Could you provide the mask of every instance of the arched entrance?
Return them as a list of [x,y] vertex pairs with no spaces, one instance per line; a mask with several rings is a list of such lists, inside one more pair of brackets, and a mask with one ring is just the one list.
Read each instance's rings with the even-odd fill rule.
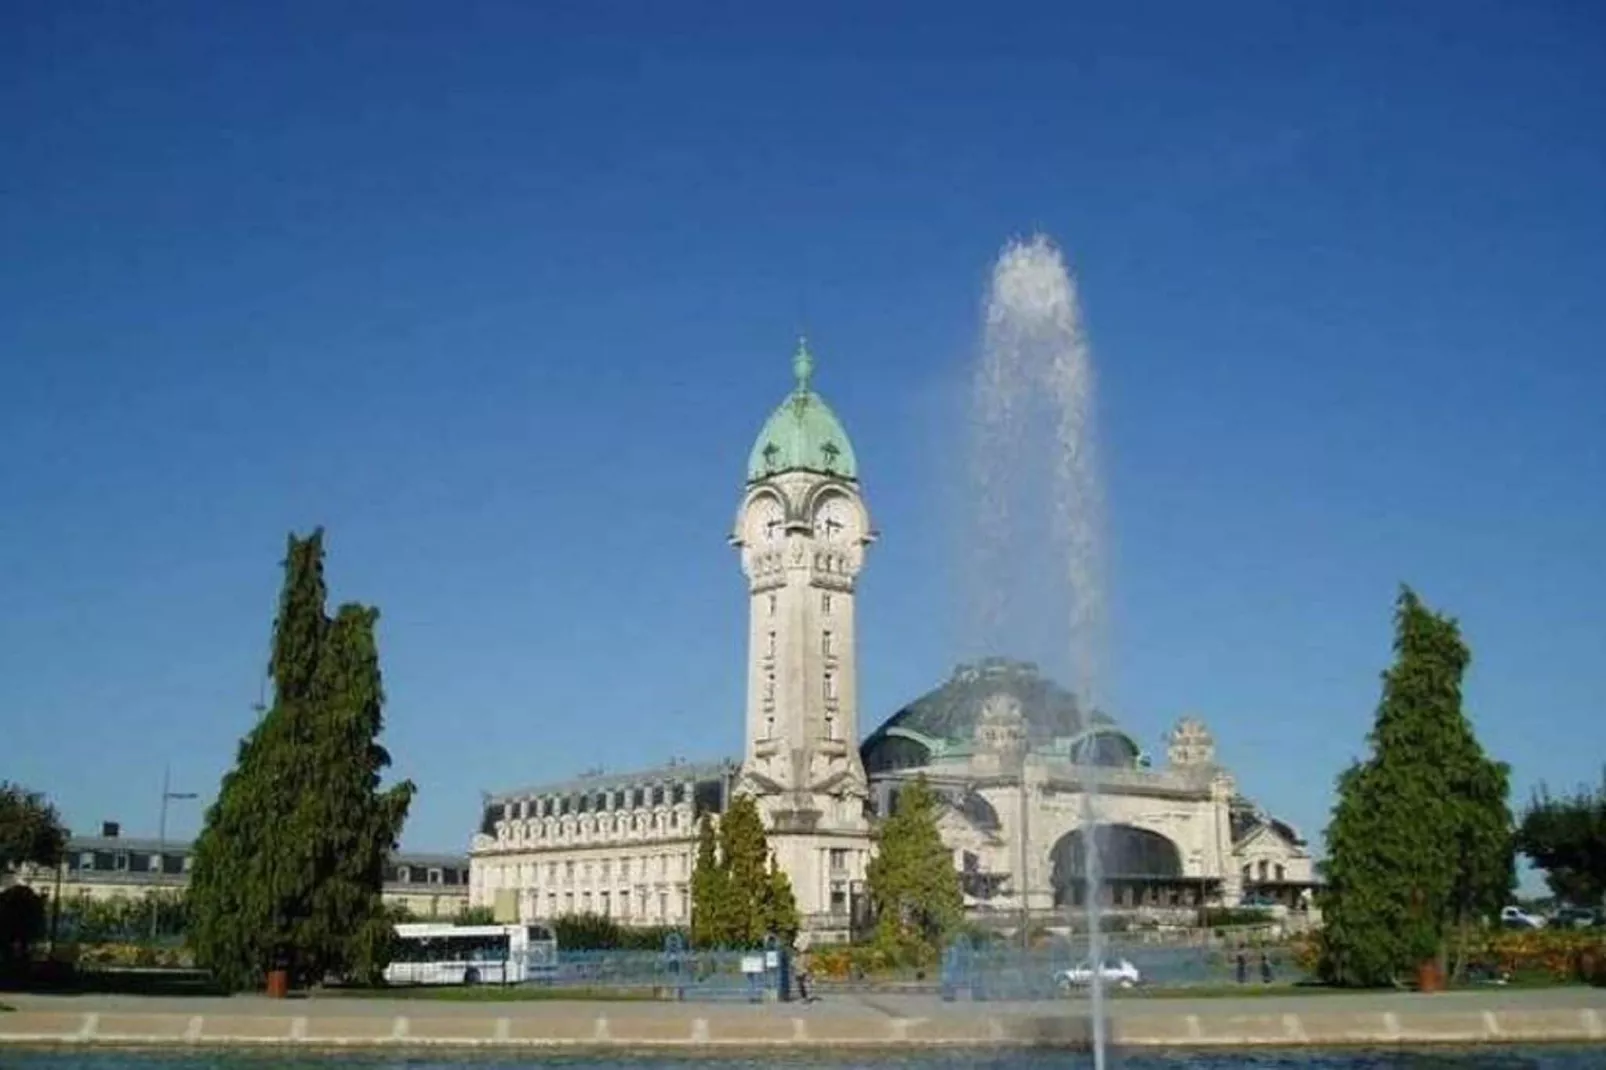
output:
[[[1098,871],[1105,904],[1118,907],[1180,905],[1180,897],[1175,893],[1184,882],[1180,852],[1175,843],[1162,834],[1130,825],[1096,825],[1094,838],[1098,848]],[[1082,828],[1064,834],[1052,847],[1052,887],[1056,906],[1080,906],[1086,902],[1087,843]]]

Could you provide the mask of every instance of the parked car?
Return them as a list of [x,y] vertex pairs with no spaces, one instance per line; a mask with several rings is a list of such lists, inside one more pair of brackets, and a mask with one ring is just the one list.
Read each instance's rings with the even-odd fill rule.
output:
[[1543,917],[1528,912],[1515,905],[1503,907],[1500,916],[1500,920],[1503,927],[1513,929],[1536,929],[1543,928],[1546,923]]
[[[1126,988],[1136,987],[1142,980],[1140,972],[1130,961],[1123,958],[1106,958],[1099,969],[1099,976],[1105,984]],[[1090,961],[1083,961],[1075,966],[1058,972],[1056,979],[1062,990],[1091,986],[1094,974]]]
[[1551,916],[1549,926],[1557,928],[1590,928],[1602,925],[1601,913],[1591,908],[1583,907],[1564,907]]

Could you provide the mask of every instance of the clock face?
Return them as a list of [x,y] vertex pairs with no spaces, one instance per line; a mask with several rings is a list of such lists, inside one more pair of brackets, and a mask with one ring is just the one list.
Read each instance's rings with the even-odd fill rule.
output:
[[814,533],[816,537],[829,542],[843,542],[848,540],[851,536],[856,519],[855,511],[845,498],[833,495],[822,502],[817,509],[814,518]]
[[780,504],[773,498],[766,496],[756,500],[749,509],[747,528],[747,541],[752,544],[761,545],[771,544],[779,540],[784,522],[784,512]]

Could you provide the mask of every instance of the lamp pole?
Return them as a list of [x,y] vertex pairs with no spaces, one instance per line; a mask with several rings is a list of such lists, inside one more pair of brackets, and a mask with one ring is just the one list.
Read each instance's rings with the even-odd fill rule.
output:
[[157,860],[158,887],[151,896],[150,929],[150,939],[154,943],[158,934],[158,922],[161,878],[165,877],[165,851],[166,825],[168,805],[171,800],[192,800],[198,797],[197,792],[172,792],[170,782],[170,766],[164,765],[159,822]]
[[1019,818],[1020,912],[1020,943],[1023,954],[1030,951],[1029,861],[1030,857],[1028,824],[1029,820],[1029,793],[1027,781],[1027,760],[1026,747],[1022,745],[1019,757]]

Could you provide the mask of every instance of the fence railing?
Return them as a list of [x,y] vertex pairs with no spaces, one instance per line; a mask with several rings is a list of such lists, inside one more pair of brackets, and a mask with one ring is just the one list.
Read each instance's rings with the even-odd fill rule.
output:
[[[1107,986],[1135,989],[1208,987],[1297,982],[1308,978],[1289,947],[1241,948],[1226,946],[1165,946],[1110,939],[1102,949]],[[972,946],[961,939],[945,951],[938,984],[945,998],[985,1000],[1038,1000],[1070,997],[1085,989],[1092,966],[1085,943],[1059,942],[1030,949],[997,945]]]

